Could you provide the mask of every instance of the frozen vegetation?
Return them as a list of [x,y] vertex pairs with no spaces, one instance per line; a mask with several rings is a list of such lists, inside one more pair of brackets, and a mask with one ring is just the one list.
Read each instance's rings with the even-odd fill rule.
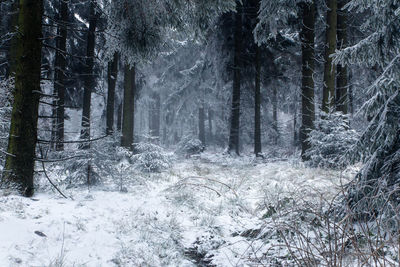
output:
[[[296,264],[281,233],[287,224],[312,239],[319,241],[327,236],[315,237],[315,233],[322,230],[320,214],[312,214],[308,207],[319,213],[340,190],[340,186],[354,176],[358,168],[350,167],[342,172],[338,171],[307,168],[295,158],[268,160],[256,159],[252,156],[230,157],[213,151],[188,158],[174,158],[170,167],[156,173],[136,168],[125,160],[121,160],[116,168],[121,170],[123,191],[118,177],[107,176],[102,178],[102,185],[90,187],[85,186],[69,189],[65,185],[60,188],[69,198],[65,199],[50,187],[44,176],[40,179],[38,193],[32,199],[2,193],[0,209],[0,261],[7,266],[205,266],[282,266]],[[48,174],[60,182],[67,177],[55,171]],[[312,243],[317,247],[309,252],[319,253],[318,249],[329,251],[327,245]],[[348,263],[357,260],[348,253]]]

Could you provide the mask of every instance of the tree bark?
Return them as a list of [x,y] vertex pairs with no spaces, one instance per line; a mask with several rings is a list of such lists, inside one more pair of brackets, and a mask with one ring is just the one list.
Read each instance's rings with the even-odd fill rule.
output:
[[240,93],[241,79],[241,62],[242,44],[241,46],[242,38],[242,18],[243,8],[241,3],[237,0],[237,11],[235,15],[235,32],[234,37],[235,41],[234,50],[234,66],[233,64],[234,71],[233,80],[232,101],[231,112],[230,133],[228,145],[228,152],[230,153],[234,151],[239,156],[239,141],[240,119],[240,99],[241,91]]
[[56,111],[56,150],[61,152],[64,148],[64,128],[65,106],[65,82],[66,60],[66,51],[67,33],[68,11],[68,2],[64,0],[59,0],[59,8],[58,35],[56,44],[57,48],[55,62],[55,71],[54,88],[57,94]]
[[106,134],[109,135],[113,134],[114,130],[114,116],[115,96],[115,92],[116,84],[118,73],[118,67],[119,57],[117,53],[114,53],[112,61],[108,63],[108,74],[107,72],[108,80],[108,93],[107,97],[106,114]]
[[38,110],[40,95],[41,55],[41,48],[43,4],[42,0],[19,0],[19,6],[18,27],[19,33],[16,37],[15,62],[15,87],[13,108],[11,118],[11,126],[10,130],[6,161],[3,176],[2,183],[12,186],[15,185],[22,194],[28,197],[32,196],[34,191],[34,187],[33,183],[34,177],[35,152],[37,139],[37,132]]
[[260,156],[260,155],[262,151],[261,136],[261,54],[260,47],[256,44],[255,63],[256,72],[255,79],[255,109],[254,120],[255,124],[254,131],[254,152],[256,156]]
[[121,146],[133,151],[134,133],[134,111],[135,99],[134,97],[136,88],[135,79],[135,66],[131,67],[126,64],[124,71],[124,93],[123,104],[122,125],[122,129]]
[[160,94],[156,92],[155,91],[152,95],[152,102],[150,105],[149,123],[150,133],[153,138],[156,139],[156,142],[159,142],[160,138],[160,120],[161,112],[160,107],[161,109],[161,103]]
[[[346,65],[338,64],[337,67],[337,78],[336,101],[336,110],[340,111],[344,114],[348,114],[348,71]],[[346,0],[338,0],[337,25],[338,26],[337,33],[338,45],[338,49],[342,49],[346,48],[348,43],[347,36],[347,16],[346,11],[342,9],[347,2]]]
[[311,130],[314,126],[315,115],[314,92],[314,82],[313,77],[315,61],[314,41],[315,37],[314,26],[315,28],[315,4],[314,3],[301,2],[302,16],[302,21],[303,19],[302,28],[300,34],[302,53],[302,84],[301,88],[302,110],[302,123],[300,131],[300,138],[302,149],[302,159],[307,160],[305,153],[310,147],[310,145],[307,139]]
[[19,9],[19,0],[11,0],[9,4],[10,5],[8,9],[8,18],[6,19],[7,23],[7,26],[9,33],[13,34],[13,36],[10,41],[6,42],[6,47],[8,43],[8,49],[6,57],[7,63],[6,67],[5,76],[7,78],[11,77],[15,71],[15,66],[17,41],[18,39],[16,35],[16,26],[18,25]]
[[322,106],[321,110],[327,113],[330,109],[335,107],[335,66],[332,62],[331,55],[335,53],[337,41],[336,42],[337,26],[337,0],[326,0],[328,9],[327,12],[326,41],[325,54],[324,77],[323,93]]
[[213,118],[213,110],[210,108],[208,108],[208,131],[209,129],[208,142],[209,144],[213,142],[213,126],[212,122]]
[[278,141],[278,137],[279,133],[278,128],[278,117],[277,112],[278,114],[277,107],[277,89],[275,85],[273,85],[272,92],[272,102],[273,110],[272,114],[273,120],[273,125],[272,125],[274,133],[273,140],[273,144],[276,145]]
[[204,103],[201,103],[198,110],[198,130],[199,128],[198,136],[200,141],[201,141],[204,147],[206,145],[205,136],[205,116]]
[[[87,39],[86,64],[86,70],[84,84],[83,108],[82,112],[81,137],[82,140],[90,140],[90,128],[91,94],[95,86],[94,69],[95,36],[95,33],[97,25],[97,16],[95,8],[95,0],[90,0],[90,10],[89,27]],[[90,142],[82,144],[80,149],[86,149],[90,148]]]

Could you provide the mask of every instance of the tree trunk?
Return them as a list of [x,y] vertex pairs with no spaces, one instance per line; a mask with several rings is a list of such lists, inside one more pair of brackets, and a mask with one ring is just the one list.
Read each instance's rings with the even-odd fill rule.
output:
[[230,133],[228,145],[228,152],[230,153],[234,151],[239,156],[239,141],[240,119],[240,99],[241,91],[240,93],[241,79],[241,56],[242,44],[241,46],[242,38],[242,10],[243,8],[241,3],[237,1],[237,11],[235,15],[235,32],[234,36],[235,40],[234,50],[234,71],[233,80],[232,101],[231,112]]
[[353,90],[352,75],[352,71],[349,71],[349,77],[348,94],[348,102],[349,100],[348,106],[350,114],[353,115],[354,113],[354,101]]
[[306,161],[305,151],[309,149],[310,145],[307,139],[311,130],[314,126],[315,115],[314,92],[314,82],[313,77],[315,61],[314,41],[315,35],[314,29],[315,25],[315,3],[310,3],[302,2],[301,6],[302,10],[302,19],[303,21],[300,35],[302,51],[302,84],[301,88],[302,110],[302,123],[300,131],[300,139],[302,147],[302,159]]
[[254,120],[255,124],[254,131],[254,152],[256,156],[260,156],[260,155],[262,151],[261,136],[261,54],[260,47],[256,44],[255,63],[256,72],[255,81],[255,111]]
[[[5,76],[8,78],[12,76],[15,71],[16,57],[16,53],[17,43],[16,43],[18,39],[16,35],[14,35],[8,43],[9,47],[7,53],[7,63]],[[16,31],[16,26],[18,25],[19,9],[19,0],[11,0],[9,5],[10,5],[8,12],[9,12],[7,22],[7,27],[10,33],[15,33]]]
[[331,55],[335,53],[337,41],[336,42],[337,26],[337,0],[326,0],[328,9],[327,12],[326,40],[325,54],[324,77],[323,93],[322,106],[322,111],[329,112],[330,108],[335,107],[335,66],[332,62]]
[[201,103],[198,110],[198,124],[199,134],[198,136],[200,141],[201,141],[204,147],[206,145],[205,138],[205,116],[204,103]]
[[212,122],[213,118],[213,110],[210,108],[208,108],[208,130],[209,128],[208,142],[210,145],[213,141],[213,126]]
[[117,116],[117,131],[120,132],[122,128],[122,105],[124,104],[120,103],[119,103],[118,107]]
[[273,85],[272,92],[272,96],[273,116],[273,125],[272,125],[274,133],[273,140],[273,144],[276,145],[278,141],[278,134],[279,136],[278,126],[277,107],[277,90],[275,85]]
[[121,146],[126,148],[132,151],[133,150],[134,124],[134,110],[135,98],[134,98],[136,86],[135,81],[135,66],[131,67],[126,64],[124,71],[124,93],[123,104],[122,125],[122,129]]
[[156,92],[155,91],[152,95],[152,102],[150,105],[149,123],[150,133],[157,143],[160,141],[160,123],[161,109],[160,111],[161,105],[160,94]]
[[[97,16],[95,8],[95,0],[90,0],[90,8],[89,29],[87,39],[86,64],[86,70],[84,84],[83,111],[82,109],[81,139],[86,140],[90,140],[90,122],[91,100],[91,93],[95,86],[94,69],[94,62],[95,40],[95,33],[97,25]],[[80,149],[86,149],[90,148],[90,142],[82,144]]]
[[59,0],[59,16],[58,27],[57,48],[55,62],[55,71],[54,88],[57,94],[56,111],[56,150],[61,152],[64,148],[64,128],[65,106],[65,82],[66,60],[66,51],[67,33],[68,11],[68,2],[63,0]]
[[[344,114],[348,114],[348,73],[346,65],[338,64],[337,67],[337,78],[336,101],[336,110],[340,111]],[[347,16],[346,11],[342,9],[347,2],[346,0],[338,0],[337,24],[338,27],[337,31],[338,45],[338,49],[342,49],[347,47],[348,42],[347,37]]]
[[2,182],[10,186],[15,184],[20,192],[29,197],[33,195],[34,189],[33,185],[35,153],[37,138],[37,130],[38,110],[40,95],[41,55],[41,48],[43,4],[42,0],[20,0],[18,23],[19,34],[17,36],[15,55],[15,87],[13,108],[11,118],[11,125],[6,160]]
[[107,97],[106,116],[106,134],[109,135],[113,134],[114,130],[114,116],[115,96],[115,92],[116,84],[118,73],[118,65],[119,57],[117,53],[114,53],[112,61],[108,63],[108,74],[107,72],[108,80],[108,93]]

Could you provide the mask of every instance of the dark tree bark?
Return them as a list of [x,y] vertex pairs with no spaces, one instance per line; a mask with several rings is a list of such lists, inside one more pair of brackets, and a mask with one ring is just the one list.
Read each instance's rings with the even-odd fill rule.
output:
[[[86,70],[84,84],[83,108],[82,112],[81,137],[82,140],[90,140],[90,128],[91,94],[95,86],[94,67],[95,38],[95,34],[97,23],[96,5],[94,0],[90,0],[90,10],[89,27],[87,39],[86,62]],[[81,149],[86,149],[90,148],[90,142],[84,143],[81,147]]]
[[302,10],[302,19],[303,21],[300,35],[302,51],[302,84],[301,88],[302,110],[302,123],[300,131],[300,138],[302,149],[302,159],[306,161],[305,151],[309,149],[310,145],[307,139],[311,130],[314,126],[315,115],[314,92],[314,82],[313,77],[315,61],[314,41],[315,37],[314,26],[315,28],[315,3],[310,3],[302,2],[300,6]]
[[242,18],[243,8],[241,3],[237,1],[237,11],[235,15],[235,32],[234,37],[235,41],[234,50],[234,62],[233,66],[234,70],[233,80],[232,101],[231,112],[230,133],[228,145],[228,153],[234,152],[239,156],[239,141],[240,119],[240,100],[241,94],[240,90],[241,82],[241,69],[242,39]]
[[11,0],[9,4],[8,11],[8,16],[6,20],[7,22],[7,26],[6,26],[9,32],[9,33],[13,34],[13,37],[6,43],[6,47],[8,45],[7,53],[6,58],[7,62],[6,66],[5,77],[8,78],[12,76],[15,71],[15,66],[17,41],[18,39],[15,33],[16,33],[16,26],[18,25],[19,9],[19,0]]
[[337,0],[326,0],[328,9],[327,12],[326,40],[325,54],[324,77],[323,93],[322,106],[321,110],[328,113],[329,109],[335,107],[335,69],[336,69],[334,64],[332,64],[332,59],[331,55],[335,53],[337,41],[336,42],[337,26]]
[[135,99],[134,97],[136,88],[135,79],[135,67],[131,67],[126,64],[124,71],[124,93],[123,104],[122,125],[122,129],[121,146],[133,151],[134,133],[134,111]]
[[155,91],[152,95],[152,102],[150,105],[149,123],[151,136],[158,142],[159,142],[160,136],[160,120],[161,112],[160,107],[161,109],[161,103],[160,94],[156,92]]
[[106,134],[109,135],[113,134],[114,130],[114,116],[115,96],[115,92],[116,84],[118,73],[118,67],[119,57],[117,53],[114,53],[112,61],[108,63],[108,71],[107,75],[108,79],[108,93],[107,97],[106,114]]
[[[340,111],[344,114],[348,114],[348,71],[346,65],[338,64],[337,67],[337,82],[336,87],[337,85],[336,94],[336,110]],[[348,42],[347,37],[347,16],[346,11],[342,9],[347,2],[346,0],[338,0],[338,5],[337,20],[338,26],[337,33],[338,45],[338,49],[342,49],[347,47]]]
[[255,123],[254,132],[254,152],[256,156],[260,156],[262,151],[261,136],[261,50],[259,46],[258,45],[256,46],[255,61],[256,74],[255,77],[255,112],[254,119]]
[[208,108],[208,128],[209,132],[208,137],[208,142],[209,144],[213,142],[213,122],[212,124],[213,118],[213,110],[210,108]]
[[278,128],[278,119],[277,115],[278,111],[277,104],[277,90],[276,86],[273,86],[272,91],[272,102],[273,110],[272,114],[273,120],[273,125],[272,125],[274,133],[273,142],[274,145],[276,145],[278,141],[278,137],[279,133]]
[[122,101],[121,104],[120,102],[118,106],[117,117],[117,131],[120,132],[122,128],[122,104],[123,106]]
[[15,55],[15,87],[13,108],[11,118],[11,125],[6,160],[2,182],[10,186],[14,184],[21,193],[29,197],[33,195],[34,189],[33,182],[36,144],[37,140],[37,130],[38,110],[40,94],[41,56],[41,48],[43,4],[42,0],[20,0],[18,22],[18,26],[19,32],[17,36]]
[[58,34],[56,42],[57,52],[56,50],[55,67],[54,88],[57,95],[56,108],[56,150],[61,152],[64,148],[64,128],[65,106],[65,83],[66,61],[66,50],[67,34],[68,12],[68,2],[64,0],[59,0],[59,9]]
[[198,136],[200,141],[201,141],[204,147],[206,145],[205,136],[205,114],[204,103],[200,103],[200,105],[198,111],[198,130],[199,128]]

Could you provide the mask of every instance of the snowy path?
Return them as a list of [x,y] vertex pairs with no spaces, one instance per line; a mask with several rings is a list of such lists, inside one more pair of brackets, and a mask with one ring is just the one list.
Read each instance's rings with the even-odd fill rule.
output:
[[[129,188],[127,193],[81,189],[68,192],[74,196],[74,200],[61,199],[55,194],[39,193],[32,199],[10,196],[0,197],[0,266],[62,266],[70,266],[194,266],[193,259],[204,257],[204,263],[212,254],[212,263],[218,266],[230,266],[245,265],[245,258],[250,255],[257,244],[250,244],[242,234],[245,230],[258,229],[265,222],[261,218],[269,204],[276,202],[286,191],[296,192],[297,188],[314,188],[308,192],[333,193],[341,178],[339,173],[305,168],[289,162],[263,163],[248,157],[229,159],[205,153],[200,159],[188,159],[177,163],[169,170],[161,174],[145,175],[146,183]],[[306,197],[319,197],[318,193],[310,194]],[[298,192],[303,198],[304,191]]]

